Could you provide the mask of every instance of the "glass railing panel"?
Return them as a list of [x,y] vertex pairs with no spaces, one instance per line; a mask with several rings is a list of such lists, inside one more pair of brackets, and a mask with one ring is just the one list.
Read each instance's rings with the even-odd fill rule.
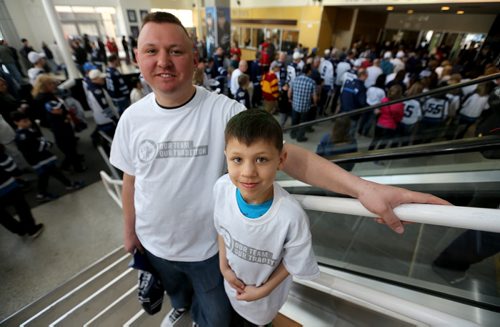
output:
[[[310,150],[330,153],[341,153],[355,149],[364,152],[372,150],[395,147],[400,148],[420,144],[426,144],[461,139],[473,138],[480,134],[485,134],[482,127],[487,120],[490,113],[487,102],[480,99],[486,99],[495,87],[494,78],[500,76],[500,73],[460,84],[428,89],[422,93],[408,92],[401,97],[391,98],[391,105],[383,105],[379,104],[349,112],[341,112],[331,117],[318,117],[312,112],[309,116],[309,126],[301,126],[294,128],[289,123],[285,125],[285,138],[287,142],[300,145]],[[305,132],[305,137],[301,139],[291,137],[300,131]],[[475,104],[482,106],[471,112],[470,107]],[[335,110],[330,107],[325,111],[333,114]]]
[[[398,235],[385,226],[365,217],[313,211],[308,211],[313,239],[313,247],[320,263],[368,277],[407,287],[494,311],[500,311],[500,291],[497,286],[500,273],[498,253],[500,249],[500,234],[421,224],[406,224],[404,235]],[[474,183],[470,187],[444,186],[436,187],[433,193],[457,205],[487,208],[497,208],[500,203],[497,195],[500,191],[500,183]],[[288,192],[301,194],[330,195],[321,190],[312,188],[288,188]],[[417,191],[426,191],[425,186],[410,187]]]

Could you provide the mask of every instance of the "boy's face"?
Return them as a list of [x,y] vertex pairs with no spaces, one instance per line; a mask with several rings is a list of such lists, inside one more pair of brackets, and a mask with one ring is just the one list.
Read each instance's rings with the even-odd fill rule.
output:
[[15,122],[16,126],[21,129],[26,129],[30,128],[32,124],[30,119],[26,118],[20,120]]
[[225,151],[229,174],[231,180],[235,186],[239,189],[242,196],[247,203],[255,204],[259,204],[273,198],[273,183],[277,170],[283,168],[286,157],[286,152],[280,151],[269,142],[262,140],[258,140],[248,146],[244,143],[240,143],[237,138],[232,137],[228,140]]

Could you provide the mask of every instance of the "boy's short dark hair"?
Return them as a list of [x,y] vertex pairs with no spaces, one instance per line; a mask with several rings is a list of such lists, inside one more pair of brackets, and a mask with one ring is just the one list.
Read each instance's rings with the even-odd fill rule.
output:
[[230,138],[234,138],[248,146],[259,140],[269,141],[272,144],[281,152],[283,148],[283,133],[280,125],[274,117],[269,113],[263,110],[253,109],[255,110],[246,110],[232,117],[227,123],[225,131],[225,140],[226,146]]
[[109,55],[107,59],[109,63],[110,62],[113,62],[118,60],[118,56],[116,54],[112,54],[110,55]]
[[180,20],[174,15],[170,13],[166,12],[159,11],[157,12],[153,12],[149,13],[143,17],[142,21],[142,25],[141,28],[145,26],[146,24],[150,22],[159,23],[169,23],[177,25],[181,27],[189,38],[189,34],[185,28]]
[[242,74],[238,76],[238,84],[241,88],[242,87],[248,84],[249,80],[249,76],[246,74]]
[[14,111],[12,112],[11,112],[10,116],[12,120],[12,121],[17,122],[24,119],[28,119],[29,117],[25,113],[18,111]]

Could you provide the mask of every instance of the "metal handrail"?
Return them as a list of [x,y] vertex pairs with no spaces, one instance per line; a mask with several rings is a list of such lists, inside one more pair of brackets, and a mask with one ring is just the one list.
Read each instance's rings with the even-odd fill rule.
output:
[[302,123],[284,128],[283,130],[286,131],[297,128],[315,125],[315,124],[337,119],[342,117],[349,116],[358,115],[363,113],[368,112],[381,107],[414,99],[440,94],[456,89],[480,83],[492,81],[496,79],[500,79],[500,73],[496,73],[488,76],[481,77],[464,82],[452,85],[442,87],[431,90],[417,95],[411,96],[407,96],[403,98],[382,103],[366,107],[353,110],[352,111],[335,114],[331,116],[317,119],[312,121]]
[[[436,205],[422,204],[402,204],[394,209],[395,214],[403,221],[469,229],[494,232],[500,232],[500,209],[475,208],[469,207]],[[305,210],[310,210],[367,217],[376,217],[376,215],[367,210],[358,200],[354,199],[293,194],[294,196],[301,204]],[[121,191],[122,181],[113,179],[102,170],[100,174],[106,189],[114,201],[121,207]]]
[[500,137],[495,135],[489,135],[480,137],[439,142],[435,142],[428,144],[412,145],[399,148],[389,148],[378,150],[372,150],[368,152],[356,152],[327,156],[324,157],[336,163],[361,162],[380,160],[402,159],[435,155],[442,155],[460,153],[483,151],[495,149],[500,149]]

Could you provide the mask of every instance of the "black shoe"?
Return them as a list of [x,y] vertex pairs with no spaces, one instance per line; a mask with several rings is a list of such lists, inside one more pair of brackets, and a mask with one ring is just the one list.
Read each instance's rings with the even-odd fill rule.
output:
[[297,142],[304,142],[308,141],[308,138],[307,137],[303,137],[301,138],[297,138]]
[[44,229],[44,225],[42,224],[37,224],[32,231],[28,233],[28,236],[33,239],[37,238],[43,231]]
[[83,181],[74,181],[76,182],[71,182],[73,183],[69,186],[66,186],[66,190],[72,191],[70,190],[76,190],[80,189],[85,185]]
[[84,165],[81,165],[83,166],[74,169],[74,172],[79,173],[86,172],[84,171],[88,170],[88,167]]
[[307,128],[306,126],[306,132],[310,132],[310,133],[315,131],[316,130],[312,127],[308,126]]
[[46,202],[54,200],[58,198],[58,196],[50,193],[46,193],[42,194],[40,193],[35,196],[36,200],[40,202]]

